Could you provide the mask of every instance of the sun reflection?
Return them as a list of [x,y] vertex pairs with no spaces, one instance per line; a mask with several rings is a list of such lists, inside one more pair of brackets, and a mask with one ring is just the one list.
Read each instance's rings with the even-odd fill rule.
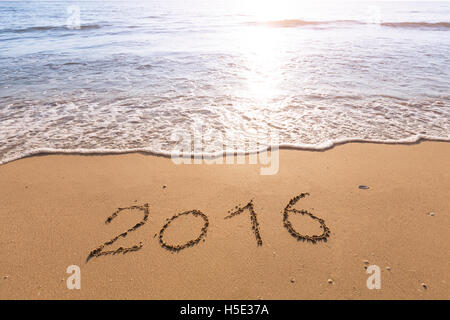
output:
[[[245,80],[245,96],[250,97],[255,103],[266,106],[272,102],[282,94],[282,66],[287,63],[283,57],[283,53],[286,52],[288,43],[284,40],[290,31],[285,28],[277,28],[270,25],[270,22],[292,19],[301,19],[304,14],[309,11],[309,4],[303,0],[241,0],[240,8],[246,13],[249,20],[257,23],[239,31],[237,36],[239,40],[238,44],[239,52],[246,61],[246,68],[242,71],[242,75]],[[264,22],[268,22],[267,26]]]
[[244,11],[256,19],[256,21],[268,21],[289,19],[293,18],[297,18],[303,12],[310,11],[310,5],[304,0],[243,0],[242,4]]
[[279,33],[281,30],[272,28],[262,27],[255,27],[249,29],[241,35],[241,50],[246,63],[246,68],[243,69],[243,76],[246,81],[246,87],[247,91],[246,95],[260,103],[266,103],[277,94],[279,84],[281,76],[280,65],[281,67],[280,54],[280,37]]
[[[271,105],[275,107],[276,102],[283,98],[283,71],[288,63],[286,54],[289,50],[289,35],[293,28],[285,28],[273,23],[279,21],[287,21],[295,19],[306,20],[320,14],[312,4],[301,0],[242,0],[242,8],[247,15],[245,20],[254,22],[236,32],[238,43],[237,47],[246,64],[241,74],[244,79],[242,90],[246,90],[244,96],[249,97],[255,105],[266,106]],[[303,33],[297,30],[297,37],[301,37]]]

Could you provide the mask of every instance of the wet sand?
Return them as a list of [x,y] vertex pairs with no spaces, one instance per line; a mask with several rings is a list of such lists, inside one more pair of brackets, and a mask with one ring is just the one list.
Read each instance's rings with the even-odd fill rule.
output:
[[[260,165],[241,164],[225,165],[175,165],[170,159],[142,154],[102,155],[50,155],[29,157],[0,166],[0,299],[135,299],[448,299],[450,295],[449,263],[450,259],[450,169],[450,142],[424,142],[412,145],[389,145],[362,143],[348,143],[323,152],[284,150],[279,151],[279,172],[274,175],[260,175]],[[81,269],[81,290],[68,290],[66,268],[75,264]],[[380,266],[381,289],[368,290],[366,268],[371,265]],[[303,193],[309,193],[295,203],[284,212],[290,200]],[[370,188],[360,190],[361,184]]]

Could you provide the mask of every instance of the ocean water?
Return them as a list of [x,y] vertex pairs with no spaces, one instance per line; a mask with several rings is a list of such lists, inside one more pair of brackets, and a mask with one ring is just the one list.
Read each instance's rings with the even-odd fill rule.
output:
[[[108,152],[145,151],[168,155],[177,145],[177,135],[190,134],[193,127],[204,126],[203,154],[235,149],[232,144],[244,140],[257,149],[272,144],[308,149],[323,149],[345,141],[366,141],[405,143],[423,139],[450,140],[450,2],[348,2],[342,1],[324,2],[277,0],[187,0],[93,1],[0,1],[0,163],[43,152]],[[277,137],[276,142],[262,139],[267,132]]]

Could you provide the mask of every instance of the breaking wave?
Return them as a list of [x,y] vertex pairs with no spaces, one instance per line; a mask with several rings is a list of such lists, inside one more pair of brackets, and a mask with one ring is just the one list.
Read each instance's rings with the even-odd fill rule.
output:
[[251,22],[247,24],[254,25],[260,25],[274,27],[280,27],[284,28],[295,27],[318,26],[329,27],[340,27],[360,25],[380,25],[385,27],[400,28],[412,28],[435,29],[450,29],[450,22],[438,22],[434,23],[428,22],[382,22],[378,23],[374,22],[367,22],[355,20],[342,20],[320,21],[311,21],[295,19],[290,19],[286,20],[267,21]]
[[[25,33],[36,32],[57,31],[62,31],[73,30],[71,29],[70,29],[66,26],[34,26],[32,27],[23,28],[15,29],[6,29],[0,30],[0,34],[3,33]],[[81,25],[75,30],[86,30],[99,29],[105,26],[106,25],[91,24],[87,24],[85,25]]]

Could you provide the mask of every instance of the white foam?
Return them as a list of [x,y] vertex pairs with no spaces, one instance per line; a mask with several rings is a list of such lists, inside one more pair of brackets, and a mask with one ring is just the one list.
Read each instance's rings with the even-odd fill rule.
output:
[[[397,140],[373,140],[357,138],[341,139],[334,141],[327,141],[317,145],[300,144],[298,145],[286,143],[285,144],[273,145],[255,150],[244,151],[231,149],[213,153],[184,153],[182,157],[194,157],[213,158],[225,156],[228,152],[235,155],[246,155],[279,149],[285,149],[309,151],[324,151],[339,145],[350,143],[366,143],[389,144],[413,144],[425,141],[450,142],[450,138],[422,136],[418,135],[407,139]],[[108,155],[134,153],[144,153],[150,155],[167,157],[168,158],[173,157],[171,152],[156,151],[148,148],[114,149],[65,149],[43,148],[37,148],[14,156],[9,158],[5,158],[0,161],[0,165],[15,161],[23,158],[40,155],[52,155],[60,154],[83,155]]]
[[[450,141],[450,81],[448,31],[447,19],[450,6],[444,5],[437,13],[432,4],[418,4],[411,13],[402,4],[386,3],[381,22],[398,24],[387,27],[366,18],[376,18],[377,13],[363,4],[325,6],[319,10],[288,10],[275,17],[255,17],[255,7],[244,8],[239,0],[229,8],[218,6],[214,15],[207,6],[194,6],[180,2],[146,2],[147,9],[128,1],[114,3],[107,7],[92,2],[84,11],[83,24],[94,28],[65,31],[41,26],[61,25],[57,8],[43,3],[38,8],[28,2],[0,4],[27,19],[4,15],[0,29],[20,30],[3,35],[0,55],[0,164],[32,155],[61,153],[96,154],[139,152],[168,156],[178,147],[172,135],[190,135],[195,125],[204,125],[205,149],[194,155],[220,155],[227,151],[242,153],[260,151],[270,145],[285,149],[326,150],[336,145],[351,142],[393,143],[406,144],[424,140]],[[271,20],[299,27],[287,28],[258,27],[245,22]],[[250,148],[230,147],[238,141],[249,142]],[[105,25],[97,20],[99,12],[109,14]],[[323,27],[301,27],[322,20],[326,22]],[[265,132],[277,135],[276,141],[264,140]],[[229,147],[220,149],[221,141]],[[49,21],[43,25],[43,17]]]

